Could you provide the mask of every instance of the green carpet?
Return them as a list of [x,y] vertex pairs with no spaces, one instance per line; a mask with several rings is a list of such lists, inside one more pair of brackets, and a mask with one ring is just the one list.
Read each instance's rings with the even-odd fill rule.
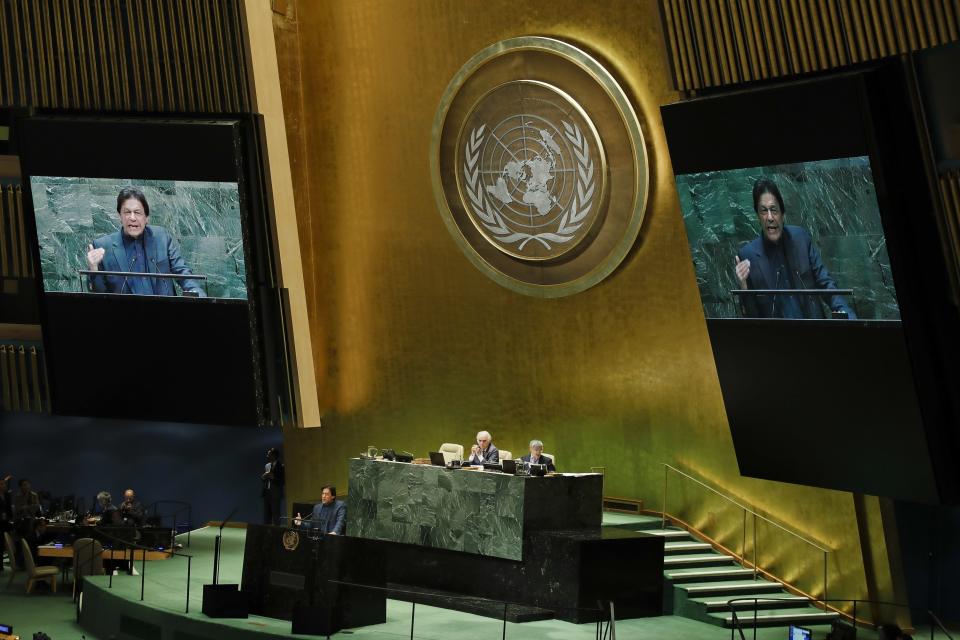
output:
[[[135,611],[143,613],[143,618],[163,629],[163,640],[175,637],[166,627],[174,615],[186,626],[191,637],[237,638],[243,636],[266,638],[281,636],[292,638],[288,621],[251,617],[245,620],[210,620],[201,613],[202,585],[211,581],[214,529],[204,528],[192,533],[192,546],[183,550],[193,555],[189,614],[184,614],[187,563],[184,557],[146,563],[145,602],[140,604],[141,577],[124,575],[113,576],[113,589],[104,589],[109,578],[99,577],[92,579],[100,588],[97,596],[119,615]],[[84,630],[75,622],[75,610],[71,600],[69,584],[58,594],[40,593],[28,596],[24,592],[25,581],[20,575],[9,589],[4,590],[8,574],[0,574],[0,623],[13,625],[15,632],[26,640],[36,631],[44,631],[54,640],[70,639],[109,640],[104,636]],[[502,638],[502,622],[470,614],[417,605],[414,637],[429,640],[454,637],[465,639]],[[730,630],[677,616],[618,621],[617,632],[620,639],[642,639],[729,640]],[[519,624],[507,623],[506,637],[528,640],[591,640],[595,638],[595,627],[550,620]],[[387,623],[339,633],[335,636],[341,640],[354,639],[386,640],[410,637],[411,604],[390,600],[387,605]],[[241,529],[225,529],[221,567],[221,583],[240,582],[245,531]],[[756,636],[760,640],[787,640],[786,628],[759,629]],[[620,524],[629,515],[611,514],[604,524]],[[119,632],[116,640],[131,640],[135,635]],[[816,628],[815,637],[824,638],[826,629]],[[861,633],[860,638],[876,638],[874,633]],[[93,601],[93,589],[87,593],[87,604]]]

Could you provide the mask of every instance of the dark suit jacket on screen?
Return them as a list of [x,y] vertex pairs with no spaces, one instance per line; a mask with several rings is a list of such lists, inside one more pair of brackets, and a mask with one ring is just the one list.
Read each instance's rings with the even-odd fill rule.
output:
[[[548,471],[556,471],[556,469],[553,460],[550,456],[541,455],[537,464],[545,464]],[[521,457],[522,461],[529,463],[531,462],[531,456],[532,455],[528,454]]]
[[[778,279],[776,266],[772,265],[766,251],[768,247],[760,236],[741,248],[738,254],[740,260],[749,260],[751,264],[748,279],[748,289],[777,289],[787,288],[785,284],[792,281],[794,287],[800,289],[838,289],[822,261],[820,253],[809,232],[798,226],[784,225],[782,239],[789,277],[781,272]],[[740,299],[743,316],[750,318],[773,318],[774,312],[784,308],[782,301],[775,304],[775,300],[782,296],[758,295],[740,295]],[[822,297],[811,295],[798,295],[797,299],[804,319],[818,319],[826,317],[821,303]],[[834,311],[846,311],[850,319],[856,319],[855,314],[842,295],[834,295],[829,297],[829,308]]]
[[[104,271],[139,272],[188,275],[193,274],[182,257],[179,244],[163,227],[148,225],[143,229],[144,243],[147,265],[131,268],[128,262],[121,231],[98,238],[92,242],[95,248],[103,248],[107,251],[98,269]],[[123,276],[90,276],[88,290],[101,293],[130,293],[130,288],[124,286],[127,279]],[[152,278],[155,295],[172,296],[176,295],[173,278]],[[183,291],[197,292],[200,297],[206,297],[199,280],[178,280]]]

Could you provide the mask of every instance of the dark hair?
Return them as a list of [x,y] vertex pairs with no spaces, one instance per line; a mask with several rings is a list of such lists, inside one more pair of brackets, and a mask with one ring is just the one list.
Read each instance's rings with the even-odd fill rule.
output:
[[778,203],[781,213],[785,213],[785,209],[782,196],[776,184],[771,180],[764,178],[760,178],[754,183],[752,194],[754,211],[757,212],[760,197],[765,194],[770,194],[774,196]]
[[329,489],[332,496],[332,497],[336,498],[337,494],[336,486],[332,485],[325,485],[321,487],[321,495],[324,489]]
[[117,198],[117,212],[119,213],[124,202],[130,199],[136,199],[142,204],[146,216],[149,217],[150,213],[149,205],[143,192],[139,189],[135,187],[125,187],[120,192]]
[[29,478],[23,477],[24,478],[20,478],[18,482],[18,486],[23,487],[24,483],[30,483]]
[[279,448],[275,447],[272,447],[268,449],[268,455],[272,454],[275,458],[279,460],[280,456],[280,452]]

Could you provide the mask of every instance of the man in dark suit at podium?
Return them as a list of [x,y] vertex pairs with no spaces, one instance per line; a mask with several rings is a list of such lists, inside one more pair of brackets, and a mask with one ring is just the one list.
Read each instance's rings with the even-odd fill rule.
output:
[[[834,289],[838,288],[822,261],[820,253],[810,234],[802,227],[784,224],[785,207],[778,187],[770,180],[761,177],[753,186],[753,202],[761,227],[760,236],[741,248],[735,259],[735,274],[740,288],[745,290],[766,289]],[[756,294],[739,295],[743,317],[755,318],[821,319],[825,317],[821,296],[780,294],[774,295]],[[841,295],[832,295],[829,300],[829,307],[834,312],[845,312],[848,319],[856,319],[856,315]]]
[[294,526],[300,527],[305,524],[312,530],[322,534],[335,535],[344,535],[346,523],[346,504],[336,498],[336,486],[328,485],[322,488],[321,495],[321,502],[315,506],[309,518],[304,520],[299,512],[294,520]]
[[[179,243],[163,228],[148,224],[150,212],[147,200],[142,191],[132,186],[121,190],[117,199],[117,208],[122,230],[96,239],[88,247],[86,258],[88,270],[95,271],[102,270],[119,272],[192,275],[181,254]],[[88,288],[90,292],[166,296],[176,296],[172,278],[160,278],[137,276],[107,276],[91,275],[88,280]],[[199,280],[180,279],[179,284],[183,291],[198,297],[206,297]]]
[[552,457],[542,455],[543,443],[539,440],[535,439],[530,441],[529,448],[530,453],[521,457],[522,461],[532,464],[537,464],[546,465],[548,471],[552,472],[556,470]]

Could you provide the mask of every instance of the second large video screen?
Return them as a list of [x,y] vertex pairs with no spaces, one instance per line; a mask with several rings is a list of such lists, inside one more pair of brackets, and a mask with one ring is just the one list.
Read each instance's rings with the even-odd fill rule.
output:
[[692,173],[677,176],[676,183],[702,302],[706,318],[747,318],[901,320],[869,157],[861,156],[789,164]]

